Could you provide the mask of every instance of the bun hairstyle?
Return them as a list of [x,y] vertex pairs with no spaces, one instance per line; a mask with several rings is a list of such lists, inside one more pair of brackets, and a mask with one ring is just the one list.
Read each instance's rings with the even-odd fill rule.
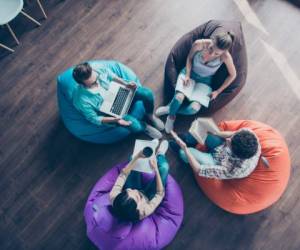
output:
[[232,32],[228,31],[229,32],[223,32],[216,35],[213,39],[214,43],[215,43],[216,47],[222,50],[229,50],[232,46],[234,39],[234,34]]

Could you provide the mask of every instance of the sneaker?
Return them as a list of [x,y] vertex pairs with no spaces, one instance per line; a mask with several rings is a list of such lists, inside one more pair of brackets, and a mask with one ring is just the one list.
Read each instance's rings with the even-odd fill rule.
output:
[[173,131],[175,119],[170,118],[170,116],[168,116],[166,121],[165,128],[166,133],[168,133],[168,135],[171,131],[172,129]]
[[154,145],[153,145],[156,149],[159,145],[159,139],[153,139],[152,141]]
[[162,106],[158,108],[157,109],[155,113],[157,116],[161,116],[169,114],[170,109],[169,106],[169,105],[165,106]]
[[149,136],[154,139],[158,139],[162,138],[162,135],[160,131],[153,127],[147,124],[145,129],[145,133]]
[[164,124],[161,119],[160,120],[157,116],[153,114],[154,115],[149,115],[148,118],[157,129],[161,131],[164,130]]
[[157,150],[157,155],[165,155],[168,149],[169,145],[168,141],[167,140],[163,140],[160,144]]

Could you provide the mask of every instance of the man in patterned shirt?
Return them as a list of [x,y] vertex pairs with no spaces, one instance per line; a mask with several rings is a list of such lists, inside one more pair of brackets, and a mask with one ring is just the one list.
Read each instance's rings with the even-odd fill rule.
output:
[[[173,130],[171,133],[176,142],[170,142],[172,148],[179,152],[181,159],[185,162],[189,164],[195,173],[203,177],[219,179],[229,179],[244,178],[251,174],[257,165],[261,154],[261,147],[258,139],[254,132],[249,129],[243,129],[233,132],[222,132],[218,135],[209,134],[206,141],[213,141],[214,146],[209,148],[209,152],[202,152],[191,146],[192,144],[191,139],[191,134],[185,135],[184,140],[182,140]],[[195,141],[194,146],[198,143]],[[188,142],[189,148],[187,145]]]

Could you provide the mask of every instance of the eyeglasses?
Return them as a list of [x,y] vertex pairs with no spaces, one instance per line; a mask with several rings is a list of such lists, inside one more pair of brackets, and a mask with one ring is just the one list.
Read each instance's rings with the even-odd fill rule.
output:
[[98,72],[94,71],[92,72],[94,72],[98,75],[97,76],[94,82],[91,83],[91,85],[95,85],[100,84],[99,80],[100,78],[100,74]]

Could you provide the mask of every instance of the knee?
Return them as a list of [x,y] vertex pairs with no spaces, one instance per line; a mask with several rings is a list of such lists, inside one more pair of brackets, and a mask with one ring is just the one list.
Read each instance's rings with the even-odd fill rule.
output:
[[188,162],[185,152],[181,149],[180,148],[179,155],[179,156],[181,159],[182,160],[186,163],[188,163]]
[[193,114],[195,114],[200,110],[201,106],[201,104],[197,102],[192,102],[190,108],[191,106],[191,110]]
[[162,161],[159,165],[159,168],[160,172],[165,174],[169,172],[169,165],[165,160],[163,163]]
[[132,124],[132,131],[135,133],[140,133],[144,131],[144,126],[140,123],[142,122],[136,121]]
[[181,104],[183,102],[185,97],[184,94],[180,93],[176,93],[175,97],[177,101],[179,101]]
[[130,117],[131,118],[127,117],[126,118],[128,119],[124,119],[132,123],[130,125],[128,128],[131,132],[135,133],[139,133],[144,131],[144,127],[142,123],[138,120],[136,118]]
[[153,101],[154,99],[154,95],[152,90],[148,88],[144,87],[142,89],[142,95],[145,99],[149,101]]

